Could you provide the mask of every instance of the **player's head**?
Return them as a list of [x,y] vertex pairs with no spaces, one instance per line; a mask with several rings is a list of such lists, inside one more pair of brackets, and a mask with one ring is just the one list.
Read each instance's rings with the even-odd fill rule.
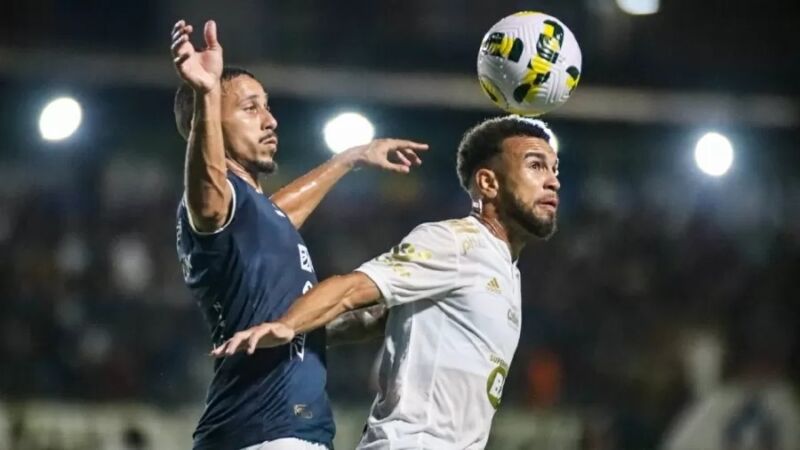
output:
[[[277,121],[270,111],[268,104],[268,98],[263,86],[252,73],[240,68],[225,67],[221,76],[222,97],[221,118],[226,156],[240,164],[250,173],[271,173],[277,168],[273,159],[277,148]],[[175,97],[174,111],[179,134],[188,140],[194,108],[194,91],[185,83],[178,88]]]
[[457,163],[457,168],[460,181],[473,200],[483,205],[492,204],[502,220],[509,225],[539,238],[548,238],[556,231],[556,212],[560,185],[558,179],[558,157],[551,145],[552,133],[542,121],[511,115],[486,120],[467,131],[459,145]]

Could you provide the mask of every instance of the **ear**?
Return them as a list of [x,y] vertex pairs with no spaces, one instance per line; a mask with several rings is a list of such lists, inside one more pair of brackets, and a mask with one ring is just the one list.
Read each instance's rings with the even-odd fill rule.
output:
[[478,169],[475,173],[474,176],[475,189],[481,198],[489,200],[496,198],[499,190],[499,183],[495,172],[491,169],[483,167]]

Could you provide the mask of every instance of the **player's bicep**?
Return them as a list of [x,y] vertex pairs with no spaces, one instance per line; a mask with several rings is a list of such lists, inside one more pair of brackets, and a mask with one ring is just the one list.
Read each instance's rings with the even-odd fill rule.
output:
[[231,214],[234,196],[234,188],[231,182],[225,176],[224,170],[221,174],[198,176],[187,176],[185,182],[185,199],[187,210],[194,223],[193,228],[201,232],[215,232],[229,222]]
[[224,193],[218,201],[217,208],[225,213],[214,212],[213,214],[207,206],[200,208],[197,201],[190,201],[190,193],[188,187],[184,197],[184,202],[187,217],[190,227],[196,234],[203,235],[216,234],[221,232],[228,227],[233,220],[237,209],[237,198],[235,186],[230,180],[226,179],[224,185]]
[[458,255],[455,249],[455,238],[451,230],[440,223],[420,225],[400,243],[389,251],[362,265],[356,270],[367,275],[376,285],[384,302],[390,307],[423,299],[437,299],[442,297],[454,288],[458,275]]

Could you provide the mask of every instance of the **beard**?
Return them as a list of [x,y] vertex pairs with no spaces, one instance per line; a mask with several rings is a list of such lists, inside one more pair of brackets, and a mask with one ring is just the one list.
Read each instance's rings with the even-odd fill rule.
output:
[[265,175],[269,175],[274,173],[278,170],[278,166],[276,162],[272,161],[254,161],[254,167],[255,171],[259,174]]
[[264,160],[256,160],[252,161],[248,161],[244,166],[247,171],[252,174],[257,175],[269,175],[274,173],[277,171],[278,167],[277,163],[271,160],[266,161]]
[[255,177],[262,175],[269,175],[275,173],[278,169],[278,165],[273,159],[259,158],[259,156],[251,157],[245,156],[248,152],[236,153],[226,150],[225,156],[238,164],[248,173]]
[[537,215],[532,207],[529,207],[517,198],[512,197],[503,202],[506,213],[511,219],[522,227],[525,231],[538,238],[546,240],[553,236],[557,230],[557,222],[555,213],[552,217],[541,217]]

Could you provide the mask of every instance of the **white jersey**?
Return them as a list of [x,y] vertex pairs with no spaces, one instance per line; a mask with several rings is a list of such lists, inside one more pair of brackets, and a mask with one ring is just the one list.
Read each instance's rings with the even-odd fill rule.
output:
[[424,224],[417,227],[395,248],[358,268],[376,283],[386,304],[390,308],[379,375],[379,391],[372,408],[359,449],[429,449],[441,450],[482,449],[486,445],[493,416],[500,403],[503,387],[519,338],[521,319],[520,277],[507,244],[494,236],[475,217]]
[[666,435],[666,440],[661,449],[668,450],[682,450],[705,449],[713,450],[738,449],[757,449],[796,450],[800,449],[800,406],[791,384],[783,380],[763,381],[758,383],[732,382],[720,387],[710,394],[698,399],[684,412],[678,418],[674,427]]

